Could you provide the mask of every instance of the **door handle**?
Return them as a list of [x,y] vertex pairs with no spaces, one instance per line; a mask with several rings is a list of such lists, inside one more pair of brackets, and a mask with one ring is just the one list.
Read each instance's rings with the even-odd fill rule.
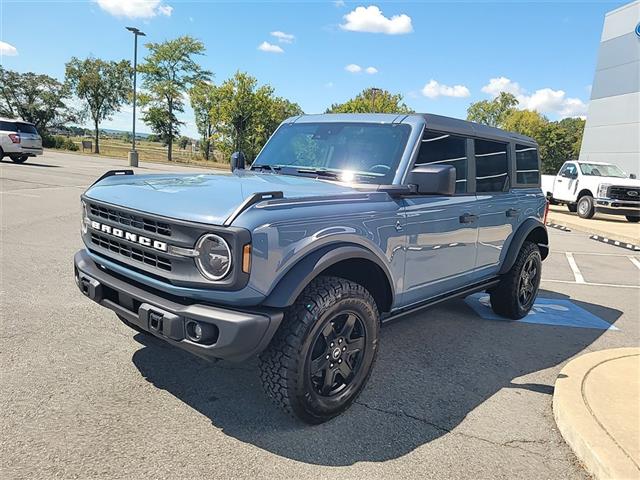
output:
[[478,217],[475,215],[467,213],[465,213],[459,217],[459,222],[464,224],[467,223],[472,223],[476,221]]
[[562,183],[562,180],[560,179],[555,180],[559,183]]
[[506,216],[509,217],[517,217],[519,214],[519,210],[517,209],[511,208],[506,211]]

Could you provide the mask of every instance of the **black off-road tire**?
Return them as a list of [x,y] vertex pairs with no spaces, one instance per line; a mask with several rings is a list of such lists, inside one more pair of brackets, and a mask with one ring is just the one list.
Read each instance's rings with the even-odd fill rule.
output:
[[[367,383],[376,358],[380,323],[378,310],[372,295],[359,284],[341,278],[328,276],[315,279],[305,288],[295,303],[286,310],[283,322],[267,349],[260,356],[260,370],[263,387],[268,396],[279,406],[287,412],[310,424],[318,424],[327,421],[345,411],[354,401]],[[353,368],[350,384],[344,378],[344,386],[339,385],[343,378],[336,360],[335,354],[339,354],[336,350],[346,350],[342,367]],[[331,385],[337,384],[336,393],[321,391],[324,387],[316,382],[323,383],[329,373],[333,371]],[[340,325],[344,325],[353,317],[357,318],[351,322],[358,325],[347,335],[343,335],[345,331]],[[318,370],[323,376],[321,381],[312,372],[321,362],[327,370]],[[327,338],[335,338],[335,347],[330,347]],[[359,332],[363,335],[356,340],[351,339]],[[337,336],[326,337],[327,331],[332,332]],[[353,346],[357,340],[362,349]],[[349,353],[355,347],[357,353]]]
[[2,148],[0,146],[0,161],[2,161],[3,157],[4,159],[5,154]]
[[627,221],[632,223],[636,223],[640,221],[640,216],[635,216],[627,215],[625,216],[627,220]]
[[576,213],[577,209],[577,204],[575,203],[569,203],[571,204],[567,204],[567,209],[568,207],[569,212],[574,213]]
[[26,155],[20,155],[16,156],[10,156],[11,160],[15,163],[20,164],[24,163],[29,157]]
[[577,212],[580,218],[589,219],[593,217],[595,213],[595,205],[593,197],[590,195],[584,195],[579,198],[577,206]]
[[148,334],[150,335],[151,334],[140,327],[130,322],[125,318],[122,316],[118,314],[116,314],[117,316],[122,322],[124,324],[130,328],[140,333],[144,334]]
[[[510,319],[517,320],[526,316],[531,309],[535,301],[539,288],[542,271],[542,262],[539,247],[534,243],[529,241],[525,241],[512,267],[507,273],[503,275],[498,285],[490,290],[490,300],[493,311],[497,314]],[[523,270],[530,265],[530,260],[536,268],[536,274],[531,283],[531,292],[527,301],[522,301],[520,294],[523,280]]]

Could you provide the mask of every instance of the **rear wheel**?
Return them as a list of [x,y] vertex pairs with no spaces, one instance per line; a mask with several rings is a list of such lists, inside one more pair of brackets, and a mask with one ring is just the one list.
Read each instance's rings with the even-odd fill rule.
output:
[[525,241],[511,269],[502,276],[499,284],[490,291],[490,300],[493,311],[499,315],[516,320],[522,318],[528,314],[533,305],[539,289],[542,270],[541,256],[538,246],[533,242]]
[[577,204],[567,204],[567,207],[570,212],[575,213],[577,210]]
[[589,219],[593,217],[595,213],[595,206],[593,197],[589,195],[583,195],[578,201],[577,208],[577,212],[580,217],[585,219]]
[[626,215],[627,222],[628,221],[632,223],[636,223],[640,221],[640,216],[636,216]]
[[260,355],[261,379],[266,393],[277,405],[307,423],[318,424],[326,421],[346,410],[362,391],[369,377],[377,354],[379,323],[377,306],[370,293],[359,284],[336,277],[318,277],[307,286],[294,305],[288,309],[283,322],[268,348]]
[[26,155],[21,155],[17,156],[12,156],[10,157],[13,162],[16,163],[20,164],[25,162],[28,158],[28,156]]

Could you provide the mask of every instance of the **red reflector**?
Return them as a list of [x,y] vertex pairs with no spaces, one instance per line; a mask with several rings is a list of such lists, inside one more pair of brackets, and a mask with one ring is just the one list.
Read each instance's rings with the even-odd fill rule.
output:
[[549,201],[546,201],[545,205],[543,222],[545,226],[547,223],[547,218],[549,210],[550,205]]
[[21,139],[20,140],[20,135],[16,134],[10,134],[8,135],[12,142],[13,143],[15,144],[20,143]]

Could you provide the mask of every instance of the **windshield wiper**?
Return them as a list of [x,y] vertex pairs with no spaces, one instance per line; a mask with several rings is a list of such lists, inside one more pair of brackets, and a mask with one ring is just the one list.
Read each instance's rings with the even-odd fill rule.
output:
[[278,171],[282,168],[278,165],[259,164],[257,165],[253,165],[251,166],[251,170],[257,170],[264,171],[262,170],[271,171]]
[[301,168],[297,169],[297,173],[308,174],[315,174],[315,175],[328,177],[336,179],[341,175],[337,172],[336,172],[325,169],[319,168]]

